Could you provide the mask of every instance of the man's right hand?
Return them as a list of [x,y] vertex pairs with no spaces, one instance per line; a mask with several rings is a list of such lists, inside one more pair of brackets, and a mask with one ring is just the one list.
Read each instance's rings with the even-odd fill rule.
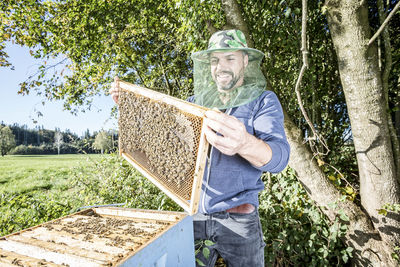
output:
[[119,97],[119,91],[117,85],[118,82],[115,79],[113,83],[111,83],[111,87],[109,91],[109,93],[116,104],[120,104],[118,103]]

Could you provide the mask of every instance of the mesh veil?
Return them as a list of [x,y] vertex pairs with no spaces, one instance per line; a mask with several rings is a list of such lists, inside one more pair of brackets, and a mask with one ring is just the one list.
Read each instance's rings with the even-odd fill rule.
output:
[[192,54],[192,57],[194,65],[194,69],[193,73],[194,77],[194,85],[195,103],[199,105],[211,108],[225,109],[240,106],[248,103],[260,96],[265,89],[266,85],[266,80],[260,68],[262,57],[258,54],[253,54],[251,49],[244,49],[249,56],[249,61],[247,66],[244,70],[244,81],[242,86],[236,88],[226,92],[219,92],[216,84],[211,75],[211,68],[209,58],[209,53],[203,53],[206,51],[203,51]]

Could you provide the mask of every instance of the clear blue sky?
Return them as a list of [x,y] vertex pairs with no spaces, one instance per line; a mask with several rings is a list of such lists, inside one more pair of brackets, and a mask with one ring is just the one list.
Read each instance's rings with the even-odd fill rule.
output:
[[[73,115],[68,111],[63,111],[63,105],[61,101],[55,101],[51,102],[47,99],[44,107],[41,103],[44,98],[36,95],[36,92],[32,92],[28,95],[21,96],[17,94],[19,88],[18,84],[26,80],[28,76],[35,73],[41,61],[34,59],[29,53],[29,49],[18,45],[7,43],[6,51],[9,56],[9,60],[15,68],[15,71],[8,68],[0,67],[0,122],[2,121],[6,124],[12,124],[17,123],[21,125],[26,124],[29,128],[33,128],[38,125],[51,130],[58,128],[62,130],[69,129],[80,136],[88,129],[92,132],[104,129],[117,129],[117,121],[110,118],[111,109],[114,104],[110,96],[105,96],[94,98],[93,104],[92,108],[84,113],[80,112],[77,116]],[[37,118],[35,110],[40,111],[44,117]],[[32,119],[37,119],[37,124],[34,124]]]

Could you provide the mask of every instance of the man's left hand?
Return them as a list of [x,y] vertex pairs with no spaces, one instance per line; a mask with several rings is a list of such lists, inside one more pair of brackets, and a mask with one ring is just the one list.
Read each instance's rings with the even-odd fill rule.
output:
[[[246,130],[244,124],[235,117],[220,112],[214,111],[207,111],[205,114],[206,118],[205,122],[207,127],[205,129],[205,134],[207,139],[210,144],[216,148],[222,153],[230,156],[238,153],[238,155],[248,142],[248,139],[250,135]],[[219,133],[220,135],[216,134]]]

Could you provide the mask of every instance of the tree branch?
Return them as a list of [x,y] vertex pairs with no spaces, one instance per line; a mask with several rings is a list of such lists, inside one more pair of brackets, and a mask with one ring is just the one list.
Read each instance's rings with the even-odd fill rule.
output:
[[315,137],[319,139],[324,147],[329,151],[329,149],[326,144],[326,142],[323,137],[318,134],[313,124],[307,114],[302,102],[301,95],[299,90],[300,86],[304,73],[309,66],[308,59],[308,55],[309,53],[307,49],[307,0],[302,0],[302,34],[301,32],[302,46],[301,48],[303,60],[303,64],[300,71],[298,79],[295,86],[295,91],[299,105],[301,111],[307,123],[310,127]]
[[178,91],[181,91],[181,86],[179,82],[180,81],[175,78],[173,78],[176,88],[177,86]]
[[210,34],[211,35],[218,31],[219,30],[215,28],[210,20],[206,20],[206,24],[208,31]]
[[396,12],[400,7],[400,0],[395,6],[393,9],[382,24],[381,25],[377,32],[374,35],[369,41],[368,44],[368,46],[371,45],[380,34],[388,23],[389,21]]
[[161,59],[160,64],[164,79],[167,87],[168,95],[171,95],[172,89],[171,84],[170,86],[169,80],[166,74],[166,72],[164,66],[162,62],[163,61],[162,56],[163,55],[160,55]]
[[[389,77],[392,66],[392,49],[390,43],[389,26],[383,29],[382,34],[382,39],[383,39],[385,59],[382,73],[381,76],[383,88],[385,99],[386,109],[389,110]],[[399,142],[397,138],[396,131],[393,124],[390,112],[388,112],[388,124],[390,137],[392,145],[394,161],[395,165],[397,179],[400,183],[400,151]],[[384,24],[387,19],[384,9],[384,5],[383,0],[378,0],[377,3],[378,9],[379,19],[382,25]],[[396,4],[399,5],[400,1]]]
[[145,82],[139,71],[136,66],[136,62],[134,62],[128,54],[124,51],[122,51],[126,58],[131,64],[132,67],[135,71],[137,75],[141,81],[143,86],[147,88],[148,88],[148,87]]
[[57,66],[62,64],[67,60],[69,59],[67,57],[65,58],[58,62],[52,65],[47,66],[47,67],[43,69],[45,70],[40,70],[38,71],[34,74],[29,76],[24,82],[26,82],[33,78],[33,77],[37,75],[41,72],[44,73],[51,68],[53,68],[53,69]]

